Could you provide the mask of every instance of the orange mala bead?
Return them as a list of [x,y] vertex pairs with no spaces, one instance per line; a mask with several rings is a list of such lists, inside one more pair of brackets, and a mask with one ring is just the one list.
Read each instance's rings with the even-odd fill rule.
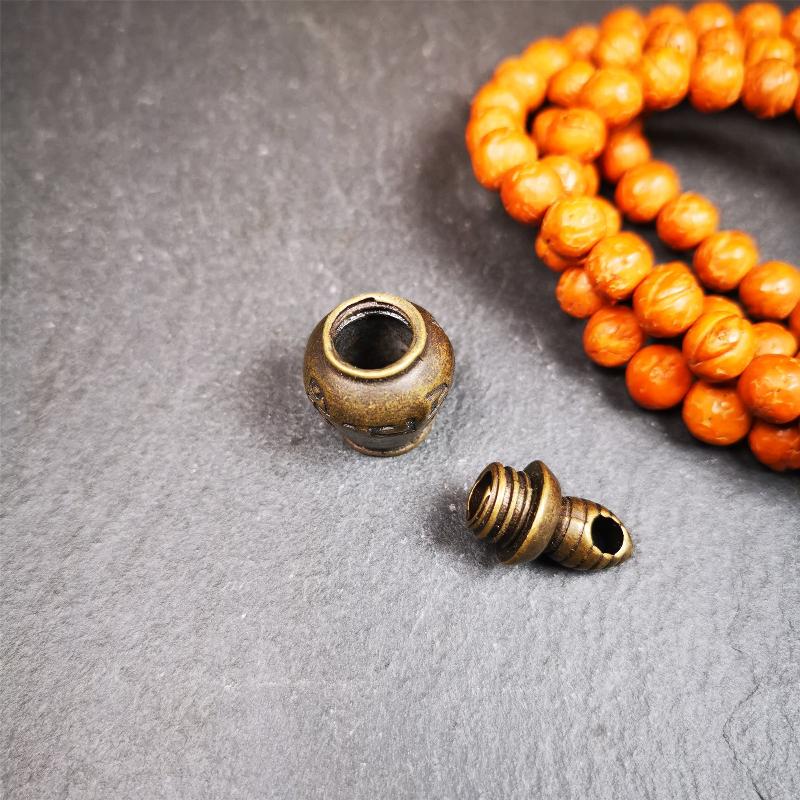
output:
[[682,54],[692,61],[695,57],[697,50],[697,36],[688,25],[679,22],[673,23],[666,22],[656,26],[649,34],[644,49],[649,50],[656,48],[669,48]]
[[686,333],[683,342],[683,353],[691,370],[699,377],[711,382],[727,381],[740,375],[752,360],[756,349],[756,339],[749,321],[736,314],[716,313],[702,314]]
[[751,41],[747,47],[745,63],[748,67],[767,59],[775,59],[783,61],[790,65],[794,65],[796,60],[795,46],[792,41],[781,36],[765,36]]
[[576,60],[588,61],[590,57],[599,36],[599,27],[592,25],[581,25],[570,30],[564,37],[562,42]]
[[587,322],[583,335],[583,344],[585,352],[592,361],[604,367],[617,367],[625,365],[641,347],[644,341],[644,335],[631,309],[624,306],[606,306],[595,312]]
[[784,424],[792,422],[800,416],[800,359],[784,355],[764,355],[754,358],[742,374],[737,385],[738,392],[743,402],[754,415],[772,424]]
[[752,417],[737,393],[736,388],[728,385],[712,385],[699,380],[689,389],[683,402],[682,417],[691,434],[705,443],[718,446],[732,445],[746,436],[752,424]]
[[746,108],[760,118],[773,118],[790,110],[798,94],[799,79],[797,69],[781,60],[772,58],[758,62],[746,69],[742,101]]
[[652,336],[664,338],[676,336],[684,332],[699,318],[703,311],[704,293],[688,267],[680,262],[673,262],[657,266],[637,287],[633,296],[633,307],[638,321],[644,331]]
[[687,23],[695,32],[699,36],[708,31],[717,28],[733,26],[735,22],[735,18],[733,12],[727,4],[722,2],[704,2],[696,5],[687,12]]
[[647,49],[638,66],[638,73],[641,78],[644,102],[644,107],[648,110],[665,110],[677,105],[685,98],[690,87],[691,61],[687,55],[670,47],[663,46]]
[[553,104],[567,108],[575,105],[584,86],[594,73],[596,69],[588,60],[576,60],[562,69],[551,78],[547,91],[547,98]]
[[556,287],[556,297],[560,307],[567,314],[575,318],[582,319],[590,317],[598,310],[607,304],[607,300],[597,292],[591,280],[583,269],[579,267],[569,267],[561,274]]
[[763,355],[778,355],[793,356],[797,353],[799,344],[797,338],[794,333],[784,326],[775,322],[766,321],[754,324],[753,329],[757,343],[755,357]]
[[630,395],[637,404],[649,410],[664,410],[678,405],[687,393],[693,382],[693,377],[680,350],[674,347],[656,344],[645,347],[633,355],[626,368],[626,385]]
[[502,107],[512,113],[516,122],[521,128],[524,124],[527,112],[525,105],[513,89],[495,82],[491,82],[484,85],[473,98],[471,106],[471,118],[477,117],[488,109]]
[[499,189],[504,176],[511,169],[523,163],[536,160],[538,152],[533,140],[522,130],[495,130],[484,137],[474,152],[472,160],[473,169],[477,180],[484,188],[494,190]]
[[541,234],[552,250],[566,258],[578,258],[589,252],[605,234],[607,229],[606,213],[601,204],[593,197],[566,197],[553,204],[545,215],[542,224]]
[[723,51],[707,51],[698,57],[691,70],[689,100],[695,108],[704,113],[710,113],[720,111],[731,106],[739,100],[744,85],[745,69],[740,59]]
[[467,126],[465,135],[467,150],[472,155],[484,137],[495,130],[521,130],[520,126],[514,113],[507,108],[500,106],[485,109],[471,118]]
[[800,423],[782,426],[773,425],[762,420],[756,420],[753,425],[748,438],[750,448],[757,460],[775,471],[800,470]]
[[535,241],[535,251],[540,260],[553,272],[560,273],[572,267],[579,266],[579,259],[567,258],[561,255],[552,249],[540,232]]
[[774,36],[780,33],[783,23],[783,16],[781,10],[776,4],[767,2],[755,2],[744,5],[736,16],[736,25],[744,34],[748,38],[755,38],[763,36]]
[[745,40],[739,31],[733,27],[719,27],[706,31],[698,40],[698,55],[709,52],[722,51],[742,61],[745,55]]
[[793,43],[796,47],[800,48],[800,5],[786,15],[784,19],[784,23],[782,29],[782,35]]
[[536,71],[547,81],[558,71],[571,62],[572,56],[568,48],[560,40],[551,37],[542,39],[533,43],[524,51],[522,58],[530,67]]
[[555,107],[548,107],[538,112],[533,119],[532,132],[532,136],[539,149],[544,149],[549,128],[554,119],[561,113],[563,109]]
[[629,122],[640,113],[643,107],[643,95],[640,80],[628,70],[617,67],[604,67],[596,71],[583,87],[579,97],[580,104],[597,112],[610,126],[619,126]]
[[674,169],[666,163],[658,161],[652,161],[632,168],[623,174],[618,183],[615,193],[615,202],[620,211],[631,221],[639,223],[653,221],[667,203],[677,197],[680,191],[680,181]]
[[635,233],[621,232],[603,238],[593,247],[585,261],[585,271],[601,294],[612,300],[622,300],[628,297],[653,268],[653,252],[647,242]]
[[706,198],[694,192],[686,192],[667,202],[658,214],[656,225],[657,233],[664,243],[673,249],[680,250],[692,248],[716,231],[719,220],[719,214],[715,206]]
[[561,111],[552,118],[544,137],[544,151],[550,154],[569,155],[583,162],[592,161],[602,152],[606,142],[606,125],[602,118],[593,110],[581,108],[576,108]]
[[600,67],[631,67],[639,62],[642,52],[642,38],[631,30],[621,27],[605,31],[601,30],[601,34],[592,52],[592,60]]
[[514,219],[524,224],[533,225],[539,223],[550,206],[566,194],[558,173],[550,166],[542,161],[532,161],[521,165],[507,172],[503,178],[500,193],[501,200],[507,213]]
[[649,161],[651,157],[651,149],[649,144],[637,127],[629,126],[611,132],[608,137],[605,150],[602,155],[601,162],[603,174],[608,181],[616,183],[626,171]]
[[747,311],[756,318],[781,320],[789,316],[800,301],[800,270],[786,262],[776,261],[769,261],[756,266],[747,273],[739,285],[739,296]]
[[743,231],[719,231],[703,240],[693,255],[693,264],[696,274],[705,286],[716,291],[726,292],[736,288],[745,275],[756,265],[759,255],[755,241]]
[[547,88],[547,83],[543,76],[521,58],[513,58],[502,62],[494,72],[494,83],[509,88],[519,99],[527,112],[538,108],[544,100]]

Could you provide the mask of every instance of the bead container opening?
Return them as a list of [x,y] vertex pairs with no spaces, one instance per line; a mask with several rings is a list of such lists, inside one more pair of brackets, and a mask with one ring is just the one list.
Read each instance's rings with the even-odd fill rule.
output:
[[379,302],[373,298],[368,298],[342,312],[333,324],[331,332],[333,347],[340,358],[348,364],[359,369],[370,370],[382,369],[396,363],[408,352],[414,337],[414,333],[410,322],[398,308]]
[[484,502],[487,498],[491,491],[493,480],[491,471],[486,470],[478,479],[473,486],[469,494],[467,504],[467,521],[471,520],[476,516]]
[[599,516],[593,520],[591,528],[591,537],[593,545],[603,553],[610,555],[616,555],[623,546],[625,539],[624,533],[620,525],[609,517]]

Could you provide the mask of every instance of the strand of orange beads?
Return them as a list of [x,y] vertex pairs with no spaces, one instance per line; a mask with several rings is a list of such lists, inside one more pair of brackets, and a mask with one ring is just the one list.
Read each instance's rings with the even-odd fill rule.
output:
[[[522,224],[539,227],[534,249],[539,259],[560,275],[555,293],[560,306],[568,315],[585,320],[583,346],[590,359],[605,367],[625,367],[626,384],[635,403],[653,411],[682,405],[682,417],[693,436],[712,445],[731,445],[746,438],[756,459],[776,471],[800,468],[800,269],[781,261],[762,261],[754,238],[741,231],[719,229],[719,211],[707,197],[682,190],[679,176],[670,165],[654,159],[642,126],[642,115],[671,108],[687,99],[698,112],[713,113],[740,103],[758,118],[769,119],[792,111],[800,119],[800,7],[786,14],[774,3],[749,3],[736,12],[723,2],[704,2],[686,11],[675,5],[659,5],[645,14],[629,6],[610,12],[599,25],[580,25],[561,37],[534,41],[521,55],[503,61],[473,100],[465,138],[476,178],[487,189],[498,191],[507,213]],[[673,250],[692,251],[691,264],[678,261],[656,265],[650,245],[638,234],[622,230],[622,216],[635,224],[654,223],[659,238]],[[597,195],[601,177],[615,186],[614,205]],[[724,295],[737,290],[739,303]]]

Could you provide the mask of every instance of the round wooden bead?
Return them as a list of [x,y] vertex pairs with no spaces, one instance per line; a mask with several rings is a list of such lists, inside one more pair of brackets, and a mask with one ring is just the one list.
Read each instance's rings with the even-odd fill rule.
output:
[[638,72],[641,76],[645,110],[665,110],[677,105],[686,97],[690,84],[691,62],[688,56],[673,48],[663,46],[647,49],[638,66]]
[[496,68],[494,76],[494,82],[501,86],[507,87],[519,98],[527,113],[538,108],[544,100],[547,88],[546,79],[521,58],[506,59]]
[[615,202],[623,214],[632,221],[640,223],[652,221],[667,203],[677,197],[680,191],[680,184],[678,176],[674,169],[666,163],[658,161],[652,161],[635,167],[624,173],[618,183],[615,193]]
[[533,43],[524,51],[522,58],[528,65],[534,69],[547,81],[557,72],[568,64],[573,59],[569,50],[560,40],[553,38],[543,38]]
[[477,180],[486,189],[499,189],[504,175],[511,169],[525,162],[535,161],[537,157],[537,148],[532,139],[523,130],[495,130],[484,137],[474,151],[472,161],[473,169]]
[[800,359],[783,355],[763,355],[755,358],[742,373],[737,385],[738,392],[743,402],[754,415],[773,424],[788,424],[800,417]]
[[643,107],[643,95],[640,81],[631,71],[615,67],[606,67],[597,70],[584,86],[579,97],[580,104],[592,109],[602,116],[609,125],[616,126],[622,125],[630,121],[640,113]]
[[600,26],[600,30],[601,34],[607,34],[611,32],[622,30],[630,34],[636,41],[643,42],[647,34],[647,26],[644,18],[639,10],[630,6],[618,8],[613,10],[606,15]]
[[642,51],[642,40],[633,31],[623,28],[615,29],[601,32],[592,54],[592,59],[598,67],[631,67],[637,64],[641,57]]
[[584,61],[589,61],[592,52],[599,36],[599,27],[591,25],[581,25],[570,30],[564,37],[562,41],[564,45],[569,51],[574,59]]
[[753,358],[757,345],[750,321],[736,315],[723,313],[702,314],[689,329],[684,337],[682,350],[690,369],[699,377],[710,382],[726,381],[736,377],[742,373]]
[[728,315],[733,314],[739,316],[744,317],[744,311],[736,302],[727,297],[716,295],[706,295],[703,304],[703,314],[718,312]]
[[778,355],[793,356],[797,353],[799,344],[796,336],[785,326],[775,322],[763,321],[753,325],[753,330],[757,343],[755,357],[763,355]]
[[502,180],[500,196],[506,211],[514,219],[524,224],[533,225],[540,222],[548,208],[557,200],[565,196],[565,192],[558,174],[552,167],[541,161],[525,163],[507,172]]
[[652,30],[649,34],[646,41],[645,50],[650,50],[656,48],[669,48],[679,52],[688,58],[690,62],[695,58],[697,50],[697,37],[690,27],[684,23],[663,23]]
[[645,20],[646,26],[648,32],[662,23],[686,23],[686,15],[682,8],[674,4],[664,4],[656,6],[650,10]]
[[643,348],[633,355],[626,368],[626,385],[630,395],[637,404],[649,410],[662,410],[676,406],[681,402],[692,384],[693,377],[680,350],[671,346],[655,344]]
[[601,160],[603,174],[608,181],[616,183],[626,171],[649,161],[651,157],[650,145],[637,128],[627,126],[610,132]]
[[790,65],[794,66],[797,57],[794,43],[790,40],[781,36],[765,36],[750,41],[746,51],[745,66],[750,66],[766,59],[775,59],[783,61]]
[[576,105],[581,91],[596,70],[595,66],[587,60],[576,60],[562,69],[551,78],[547,92],[547,99],[553,104],[567,108]]
[[792,265],[782,261],[767,261],[750,270],[739,285],[739,296],[747,311],[754,317],[761,319],[783,319],[789,316],[800,300],[800,271]]
[[727,4],[722,2],[705,2],[694,5],[687,13],[687,23],[699,37],[710,29],[733,26],[735,22],[735,18],[733,12]]
[[484,136],[496,130],[521,130],[516,115],[506,107],[491,107],[484,110],[471,118],[467,126],[465,134],[467,149],[471,155],[477,148]]
[[692,68],[690,82],[690,101],[695,108],[703,113],[717,112],[729,107],[738,101],[744,85],[745,73],[744,67],[740,59],[723,51],[707,51],[697,58]]
[[471,117],[475,118],[490,108],[503,107],[513,114],[516,121],[520,127],[524,126],[527,111],[525,105],[511,88],[493,81],[484,85],[473,98],[471,105]]
[[694,254],[693,263],[696,274],[705,286],[716,291],[727,292],[735,289],[743,278],[757,263],[759,255],[756,243],[750,236],[741,231],[731,230],[714,233],[702,241]]
[[556,298],[562,310],[570,316],[581,319],[588,318],[608,302],[602,295],[598,293],[584,269],[577,267],[570,267],[561,273],[556,288]]
[[755,420],[748,437],[748,442],[751,450],[758,461],[776,471],[800,470],[800,423],[781,426],[773,425],[762,420]]
[[584,350],[591,360],[604,367],[619,367],[627,363],[643,344],[644,336],[631,309],[624,306],[606,306],[595,312],[587,322],[583,335]]
[[583,164],[570,156],[552,155],[542,158],[540,162],[553,168],[559,176],[567,196],[579,196],[587,194],[586,173]]
[[711,385],[703,381],[698,381],[689,389],[683,402],[682,417],[691,434],[705,443],[718,446],[732,445],[746,436],[752,424],[752,417],[732,386]]
[[694,247],[717,230],[719,219],[718,211],[708,199],[696,193],[686,191],[664,205],[658,215],[656,225],[657,233],[664,243],[677,251]]
[[606,214],[601,205],[592,197],[568,197],[555,202],[546,213],[543,220],[541,232],[548,245],[560,255],[572,259],[578,258],[589,252],[606,233]]
[[778,59],[766,59],[753,65],[746,70],[742,101],[746,108],[760,118],[773,118],[790,110],[798,93],[800,82],[797,70],[792,66]]
[[603,150],[606,140],[606,126],[604,120],[593,110],[581,108],[565,109],[555,115],[546,132],[544,150],[549,154],[568,155],[585,162],[594,160]]
[[585,271],[600,293],[612,300],[623,300],[630,296],[634,290],[653,268],[653,253],[648,243],[637,234],[629,232],[620,232],[603,238],[594,246],[585,261]]
[[636,288],[633,297],[633,308],[639,323],[645,332],[654,337],[666,338],[676,336],[684,332],[699,318],[703,311],[704,294],[696,279],[686,265],[680,262],[673,262],[656,266]]
[[755,2],[744,5],[736,16],[736,25],[748,39],[764,36],[775,36],[780,33],[783,23],[783,16],[781,10],[776,4],[767,2]]
[[705,53],[719,51],[724,52],[740,60],[744,60],[745,50],[745,41],[741,33],[735,27],[721,27],[709,30],[702,34],[698,41],[698,56]]

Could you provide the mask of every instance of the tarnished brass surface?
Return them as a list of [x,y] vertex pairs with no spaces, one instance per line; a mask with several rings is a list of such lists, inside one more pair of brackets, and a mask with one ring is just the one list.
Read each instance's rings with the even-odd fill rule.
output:
[[307,343],[304,365],[304,384],[309,399],[326,421],[339,430],[346,443],[358,451],[369,455],[392,456],[407,452],[422,442],[427,435],[437,412],[452,385],[454,366],[453,348],[446,334],[426,310],[402,298],[382,293],[366,293],[349,299],[335,308],[316,326]]
[[567,567],[582,570],[598,570],[623,562],[632,555],[633,547],[629,533],[618,517],[606,508],[588,500],[562,496],[559,482],[545,464],[535,460],[521,472],[495,462],[485,468],[473,486],[467,498],[467,523],[477,538],[495,543],[501,561],[510,564],[533,560],[543,554]]

